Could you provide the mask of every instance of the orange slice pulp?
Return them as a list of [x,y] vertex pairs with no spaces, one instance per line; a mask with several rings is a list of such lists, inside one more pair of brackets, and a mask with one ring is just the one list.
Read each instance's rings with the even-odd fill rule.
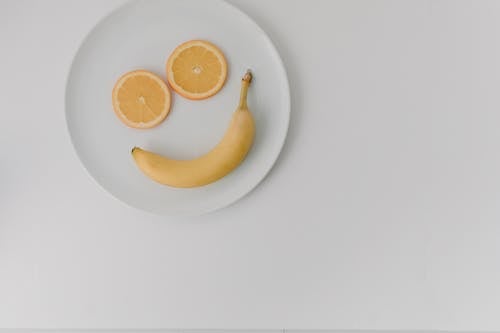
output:
[[198,100],[207,98],[217,93],[223,86],[225,82],[227,74],[227,62],[222,52],[214,44],[201,40],[191,40],[180,45],[174,50],[168,59],[166,67],[167,79],[172,89],[181,95],[189,99]]
[[114,87],[112,93],[112,100],[115,113],[122,122],[131,127],[144,129],[154,127],[163,121],[170,111],[171,101],[171,97],[170,92],[165,82],[159,77],[153,73],[145,70],[136,70],[125,74],[119,78]]

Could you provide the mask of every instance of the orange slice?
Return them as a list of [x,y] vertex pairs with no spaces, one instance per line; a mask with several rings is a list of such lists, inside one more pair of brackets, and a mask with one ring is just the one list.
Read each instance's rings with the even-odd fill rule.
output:
[[127,125],[134,128],[150,128],[155,126],[162,122],[169,113],[171,102],[171,97],[170,92],[165,82],[155,74],[145,70],[136,70],[125,74],[119,78],[114,87],[112,93],[112,100],[114,110],[119,119]]
[[168,59],[166,67],[167,79],[173,90],[186,98],[195,100],[204,99],[214,95],[222,88],[225,82],[227,74],[227,65],[226,60],[222,52],[214,45],[206,41],[200,40],[191,40],[180,45],[175,49]]

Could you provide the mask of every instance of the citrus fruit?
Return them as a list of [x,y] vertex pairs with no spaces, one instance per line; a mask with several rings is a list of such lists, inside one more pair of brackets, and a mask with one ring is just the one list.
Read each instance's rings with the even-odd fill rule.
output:
[[201,40],[191,40],[180,45],[174,50],[168,59],[166,67],[167,79],[173,90],[186,98],[195,100],[204,99],[214,95],[221,89],[225,82],[227,74],[227,65],[226,60],[223,54],[216,46],[209,42]]
[[127,73],[120,77],[113,88],[112,95],[113,108],[119,119],[127,125],[134,128],[150,128],[155,126],[162,122],[169,113],[171,102],[171,97],[170,92],[165,82],[159,77],[153,73],[145,70],[136,70]]

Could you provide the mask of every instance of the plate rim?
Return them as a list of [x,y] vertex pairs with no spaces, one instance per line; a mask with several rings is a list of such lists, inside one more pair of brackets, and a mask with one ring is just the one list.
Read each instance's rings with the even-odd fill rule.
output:
[[289,131],[291,112],[291,100],[289,79],[285,64],[274,42],[255,20],[242,10],[236,6],[224,0],[210,0],[228,8],[238,13],[244,17],[254,25],[258,33],[263,36],[272,47],[272,51],[277,58],[282,76],[284,81],[285,94],[284,98],[285,104],[283,108],[287,111],[283,135],[279,143],[279,147],[273,157],[272,161],[264,170],[261,177],[240,194],[234,196],[220,204],[214,205],[208,208],[200,209],[193,211],[188,211],[162,212],[154,210],[150,210],[136,206],[120,198],[110,191],[95,178],[85,163],[78,149],[73,136],[71,133],[68,114],[68,88],[72,76],[74,65],[78,55],[90,37],[102,23],[119,11],[133,4],[144,0],[128,0],[123,3],[113,8],[105,14],[98,18],[91,28],[84,36],[78,44],[68,68],[65,80],[64,101],[64,114],[67,134],[69,137],[73,150],[86,173],[104,192],[118,202],[139,211],[162,217],[196,217],[212,213],[233,205],[249,194],[266,179],[275,165],[285,146]]

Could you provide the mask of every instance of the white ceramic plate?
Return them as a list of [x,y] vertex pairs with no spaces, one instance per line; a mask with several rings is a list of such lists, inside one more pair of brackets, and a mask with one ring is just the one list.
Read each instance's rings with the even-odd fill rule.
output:
[[[85,167],[95,180],[114,196],[132,206],[155,213],[169,215],[196,215],[215,210],[231,204],[252,190],[267,174],[277,158],[284,143],[289,123],[290,103],[289,87],[284,66],[276,49],[266,34],[245,14],[223,1],[189,0],[143,0],[129,3],[110,14],[91,31],[78,50],[71,68],[66,87],[66,119],[71,138],[77,153]],[[138,130],[126,127],[113,113],[111,101],[111,90],[119,76],[128,71],[141,68],[153,71],[165,79],[165,65],[167,57],[178,44],[191,39],[204,39],[215,43],[225,53],[229,68],[228,78],[224,87],[218,94],[204,101],[190,101],[174,93],[171,112],[164,122],[154,129]],[[253,69],[254,78],[249,93],[249,106],[255,117],[257,134],[253,147],[246,159],[237,169],[219,181],[203,187],[191,189],[177,189],[155,183],[140,172],[134,163],[130,153],[132,146],[138,146],[179,159],[190,159],[209,151],[222,137],[237,104],[241,78],[247,68]]]

